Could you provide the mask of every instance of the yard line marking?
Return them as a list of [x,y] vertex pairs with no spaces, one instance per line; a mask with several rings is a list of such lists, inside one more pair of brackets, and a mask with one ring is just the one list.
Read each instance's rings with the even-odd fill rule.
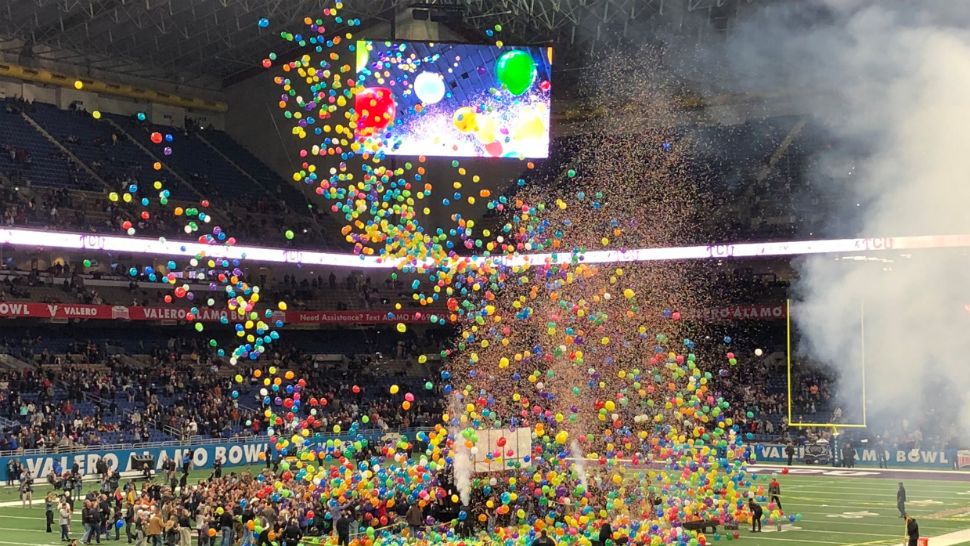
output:
[[[840,546],[847,546],[846,543],[840,542],[823,541],[815,540],[804,539],[784,538],[772,536],[770,538],[771,541],[794,542],[800,543],[819,544],[828,544]],[[751,535],[742,535],[749,538],[756,538]]]

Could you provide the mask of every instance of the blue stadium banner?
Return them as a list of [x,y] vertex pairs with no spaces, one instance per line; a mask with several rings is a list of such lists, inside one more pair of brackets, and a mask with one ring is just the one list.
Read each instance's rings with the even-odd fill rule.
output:
[[138,471],[132,462],[132,455],[154,459],[154,473],[161,469],[164,462],[173,458],[180,468],[185,454],[191,453],[193,468],[200,469],[212,468],[214,461],[221,458],[224,462],[224,467],[229,467],[256,464],[260,462],[260,454],[266,451],[268,444],[268,438],[257,438],[252,440],[217,444],[170,446],[151,448],[78,451],[69,453],[29,454],[0,456],[0,482],[7,479],[8,460],[12,459],[19,460],[25,469],[30,470],[35,479],[45,479],[54,466],[55,461],[59,461],[62,468],[68,470],[77,462],[83,475],[95,474],[95,465],[99,458],[103,457],[111,470],[118,469],[121,473]]
[[[927,468],[950,469],[957,468],[958,454],[957,449],[931,450],[914,449],[910,450],[898,450],[893,447],[885,451],[886,461],[889,466],[899,468]],[[784,444],[755,444],[756,461],[760,462],[787,463]],[[878,456],[876,450],[869,448],[855,448],[855,463],[860,466],[876,466],[878,462]],[[793,464],[804,464],[806,451],[805,446],[796,446]],[[830,462],[824,466],[832,466]]]

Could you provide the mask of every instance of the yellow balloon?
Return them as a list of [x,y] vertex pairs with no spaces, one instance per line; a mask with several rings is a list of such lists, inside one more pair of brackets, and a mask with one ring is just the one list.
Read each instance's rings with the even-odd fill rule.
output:
[[477,128],[475,132],[476,137],[482,144],[488,144],[498,140],[498,124],[494,118],[487,116],[477,116]]
[[470,107],[462,107],[456,111],[453,118],[453,122],[456,128],[460,131],[466,133],[474,132],[478,127],[478,117],[474,109]]
[[528,113],[516,124],[513,130],[513,136],[517,139],[533,139],[542,137],[547,134],[546,123],[544,119],[537,113]]

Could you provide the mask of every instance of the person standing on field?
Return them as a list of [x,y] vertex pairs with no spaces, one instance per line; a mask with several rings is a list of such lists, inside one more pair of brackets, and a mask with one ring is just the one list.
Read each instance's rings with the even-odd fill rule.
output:
[[906,520],[906,533],[908,541],[908,546],[917,546],[919,538],[919,528],[915,518],[907,517]]
[[61,502],[59,509],[59,521],[61,532],[61,541],[70,541],[70,527],[72,515],[72,511],[70,505],[66,502]]
[[897,499],[897,507],[900,515],[899,516],[901,519],[906,517],[905,505],[906,501],[906,491],[904,487],[903,482],[898,482]]
[[771,502],[775,503],[779,510],[783,510],[781,501],[780,496],[780,484],[775,476],[773,477],[769,485],[769,493]]

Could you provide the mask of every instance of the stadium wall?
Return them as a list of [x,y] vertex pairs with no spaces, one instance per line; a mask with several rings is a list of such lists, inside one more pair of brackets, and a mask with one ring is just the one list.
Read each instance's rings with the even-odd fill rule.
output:
[[[945,469],[970,468],[970,458],[956,449],[932,450],[922,450],[918,449],[908,450],[886,449],[886,461],[889,466],[895,468],[934,468]],[[759,444],[754,447],[757,462],[786,463],[787,457],[784,452],[785,444]],[[857,466],[878,466],[878,460],[876,449],[855,448],[855,461]],[[805,450],[804,446],[797,446],[793,462],[801,464],[804,460]]]
[[0,78],[0,98],[21,98],[30,102],[39,102],[53,105],[66,110],[74,102],[89,112],[96,110],[124,116],[132,116],[139,112],[145,112],[152,123],[179,128],[183,128],[186,116],[205,123],[214,129],[225,130],[225,114],[221,112],[204,111],[105,94],[85,90],[79,90],[26,82],[7,78]]
[[78,464],[83,475],[95,474],[95,464],[99,458],[104,457],[110,469],[118,469],[121,473],[137,471],[132,464],[131,456],[151,456],[154,460],[154,474],[160,470],[165,461],[175,459],[180,468],[183,455],[190,452],[193,454],[193,468],[198,469],[212,468],[214,461],[220,457],[224,459],[224,467],[244,466],[260,463],[260,453],[264,453],[268,445],[268,438],[257,438],[252,440],[201,445],[186,445],[128,449],[92,450],[67,453],[56,453],[0,456],[0,481],[7,480],[7,466],[10,459],[19,460],[23,467],[30,470],[35,479],[44,480],[52,469],[56,459],[65,470],[70,470],[74,463]]

